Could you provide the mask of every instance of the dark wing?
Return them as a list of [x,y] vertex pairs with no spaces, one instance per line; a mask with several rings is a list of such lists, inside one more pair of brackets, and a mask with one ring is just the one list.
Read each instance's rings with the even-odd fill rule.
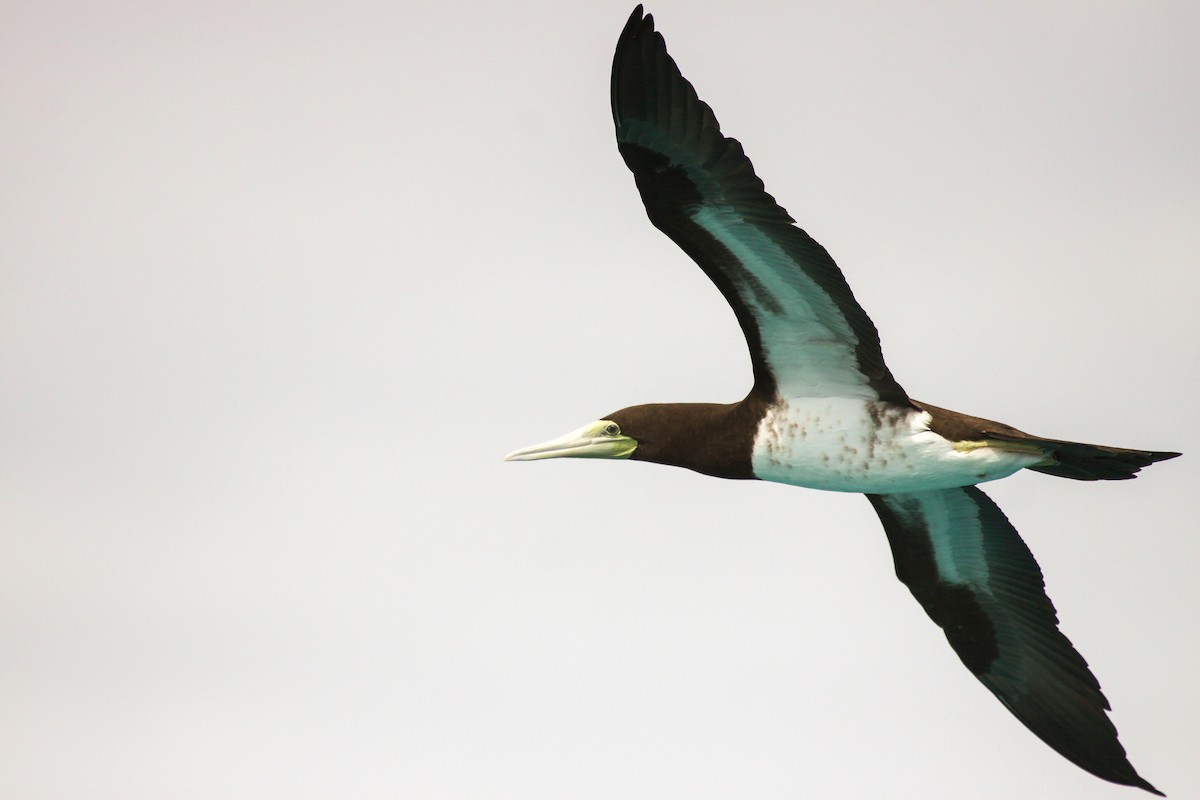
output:
[[666,51],[665,42],[639,5],[628,21],[617,46],[612,73],[612,104],[619,150],[634,176],[650,220],[694,259],[730,303],[745,334],[752,357],[756,391],[765,397],[844,396],[907,403],[907,397],[884,363],[876,328],[856,301],[840,270],[823,247],[802,231],[766,191],[738,141],[723,136],[709,106],[701,102]]
[[975,486],[927,492],[868,496],[882,522],[892,548],[897,575],[940,627],[964,664],[1031,731],[1069,760],[1102,779],[1162,794],[1138,775],[1130,763],[1106,712],[1110,707],[1088,665],[1058,628],[1056,612],[1045,592],[1041,571],[1026,545],[998,507]]

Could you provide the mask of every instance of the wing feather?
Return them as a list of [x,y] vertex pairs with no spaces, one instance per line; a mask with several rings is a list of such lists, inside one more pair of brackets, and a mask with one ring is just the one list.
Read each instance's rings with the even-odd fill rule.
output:
[[1067,759],[1102,779],[1162,794],[1138,775],[1128,760],[1106,711],[1111,707],[1085,661],[1059,629],[1056,612],[1045,592],[1042,574],[1030,551],[1000,509],[976,486],[907,494],[867,495],[883,524],[893,552],[897,575],[940,627],[964,664],[1024,725]]
[[639,5],[630,18],[617,46],[612,73],[612,104],[619,150],[634,176],[651,222],[690,255],[726,297],[743,329],[751,354],[757,393],[769,397],[845,396],[907,404],[907,396],[884,363],[877,330],[855,299],[839,268],[823,247],[806,234],[766,190],[738,141],[724,136],[710,107],[701,101],[668,54],[663,39]]

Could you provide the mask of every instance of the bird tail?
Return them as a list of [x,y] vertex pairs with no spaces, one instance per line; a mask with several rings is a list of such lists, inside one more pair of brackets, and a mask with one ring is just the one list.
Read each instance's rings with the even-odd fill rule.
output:
[[1022,438],[991,434],[993,438],[1006,439],[1040,445],[1051,452],[1046,461],[1033,465],[1029,469],[1051,475],[1077,480],[1091,481],[1100,480],[1125,480],[1134,478],[1139,470],[1154,463],[1174,458],[1182,454],[1175,452],[1147,451],[1032,437]]

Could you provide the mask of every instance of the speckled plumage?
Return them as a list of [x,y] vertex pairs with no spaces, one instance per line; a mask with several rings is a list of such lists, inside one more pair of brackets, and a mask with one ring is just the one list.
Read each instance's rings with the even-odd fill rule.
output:
[[863,493],[916,492],[959,487],[1003,478],[1046,458],[1041,450],[1016,451],[987,446],[956,448],[956,443],[929,429],[931,415],[925,411],[880,402],[850,398],[789,398],[770,406],[758,426],[752,459],[754,473],[759,479],[824,490]]

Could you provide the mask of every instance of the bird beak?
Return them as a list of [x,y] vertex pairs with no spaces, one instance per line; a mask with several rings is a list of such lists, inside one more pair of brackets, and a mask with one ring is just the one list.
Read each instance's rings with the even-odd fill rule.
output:
[[604,432],[611,423],[607,420],[600,420],[558,438],[536,445],[517,450],[505,456],[504,461],[526,461],[565,457],[588,458],[628,458],[637,446],[637,442],[632,438],[618,434],[613,436]]

